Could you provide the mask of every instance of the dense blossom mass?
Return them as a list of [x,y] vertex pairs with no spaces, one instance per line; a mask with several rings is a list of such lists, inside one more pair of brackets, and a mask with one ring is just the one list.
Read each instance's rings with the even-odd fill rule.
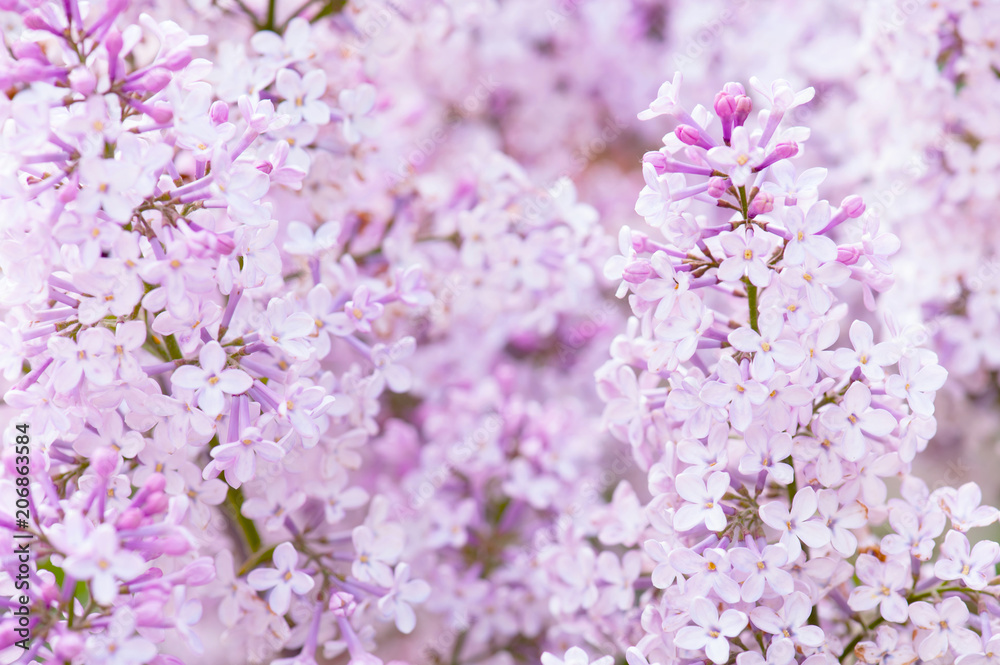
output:
[[1000,432],[995,271],[1000,13],[995,3],[868,0],[838,3],[654,0],[467,0],[361,1],[8,0],[0,3],[0,328],[4,437],[0,483],[0,662],[87,665],[255,664],[832,665],[993,664],[1000,642],[996,492],[990,444]]

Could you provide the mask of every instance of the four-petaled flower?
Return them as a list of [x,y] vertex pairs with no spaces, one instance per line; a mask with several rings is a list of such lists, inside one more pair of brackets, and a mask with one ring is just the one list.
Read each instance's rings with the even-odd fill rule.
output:
[[184,365],[176,369],[170,378],[174,386],[196,391],[198,407],[211,417],[221,415],[225,406],[225,394],[234,395],[243,393],[250,389],[253,381],[247,373],[238,369],[227,369],[228,356],[219,343],[213,340],[203,346],[199,353],[199,366],[191,365]]
[[273,612],[280,616],[288,612],[293,594],[300,595],[308,593],[315,586],[315,580],[305,572],[296,569],[298,553],[292,543],[286,542],[276,546],[272,558],[276,568],[258,568],[251,571],[246,580],[249,586],[258,591],[270,590],[268,597],[268,605]]
[[745,613],[731,609],[725,610],[720,616],[713,602],[701,597],[693,599],[688,615],[697,626],[687,626],[678,631],[674,640],[677,647],[692,650],[704,650],[707,657],[718,665],[725,663],[729,659],[730,651],[729,639],[738,636],[748,624],[748,618]]
[[908,567],[891,558],[883,563],[870,554],[860,554],[855,565],[856,575],[862,583],[851,592],[848,602],[851,609],[857,611],[865,611],[878,607],[884,620],[896,623],[904,623],[907,618],[907,601],[899,592],[908,586]]
[[963,600],[956,597],[948,597],[935,606],[921,600],[909,605],[909,618],[920,630],[922,639],[916,643],[917,653],[923,661],[929,661],[944,655],[948,652],[949,647],[958,655],[977,652],[981,645],[980,636],[966,627],[970,617],[970,613]]
[[726,518],[720,501],[729,488],[730,476],[724,472],[713,472],[706,479],[694,473],[684,473],[677,477],[676,482],[677,492],[685,502],[674,514],[673,523],[674,529],[681,533],[702,524],[711,531],[722,531],[726,525]]
[[944,543],[941,547],[941,557],[934,565],[934,575],[943,580],[955,580],[960,579],[970,588],[978,590],[984,589],[995,575],[995,566],[1000,557],[1000,544],[994,541],[984,540],[977,543],[970,549],[969,539],[959,531],[952,530],[947,533]]

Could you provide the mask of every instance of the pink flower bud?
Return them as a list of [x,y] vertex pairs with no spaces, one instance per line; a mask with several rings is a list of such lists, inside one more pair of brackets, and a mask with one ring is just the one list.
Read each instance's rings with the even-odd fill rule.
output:
[[182,535],[176,534],[161,540],[160,543],[163,552],[170,555],[181,555],[191,550],[191,544]]
[[776,159],[787,159],[797,155],[799,151],[799,147],[797,143],[793,141],[783,142],[777,144],[774,151],[776,155]]
[[146,516],[144,514],[139,508],[129,507],[120,515],[116,521],[116,527],[120,529],[134,529],[141,525]]
[[737,82],[727,82],[723,87],[723,92],[733,97],[745,96],[745,89],[743,85]]
[[146,480],[144,484],[144,489],[149,492],[162,492],[166,484],[166,477],[161,473],[152,473]]
[[750,98],[744,95],[736,97],[737,107],[734,121],[737,126],[742,126],[752,110],[752,102]]
[[256,169],[266,174],[270,174],[273,169],[273,165],[268,161],[264,160],[256,163],[255,166]]
[[700,133],[698,129],[689,125],[681,124],[675,130],[675,134],[681,142],[687,145],[697,145],[700,140]]
[[864,214],[866,209],[866,205],[861,197],[857,195],[849,195],[841,202],[841,209],[851,218],[857,218]]
[[759,192],[751,203],[749,209],[749,213],[753,216],[761,214],[765,214],[773,210],[774,206],[774,198],[773,194],[763,192]]
[[713,198],[721,198],[729,187],[729,181],[726,177],[716,176],[709,179],[707,194]]
[[845,265],[854,265],[859,259],[861,255],[861,248],[857,246],[847,245],[837,247],[837,261]]
[[109,30],[104,40],[104,45],[110,61],[115,62],[120,52],[123,45],[121,34],[116,28],[112,27]]
[[168,506],[169,501],[167,496],[162,492],[152,492],[143,504],[142,509],[143,513],[148,516],[154,515],[165,511]]
[[229,116],[229,105],[221,100],[217,100],[211,104],[209,112],[210,117],[213,124],[218,125],[228,122]]
[[348,618],[352,616],[357,606],[353,596],[346,592],[336,592],[330,598],[328,608],[336,616]]
[[645,153],[643,156],[643,162],[652,164],[657,173],[661,175],[666,172],[666,166],[669,158],[661,152],[657,151],[651,151]]
[[633,262],[626,266],[623,272],[623,280],[633,284],[640,284],[646,281],[655,272],[647,259],[640,259]]
[[715,98],[714,105],[714,110],[719,117],[725,119],[735,114],[737,106],[735,97],[724,92],[718,92]]
[[639,231],[631,231],[631,242],[634,250],[639,253],[646,251],[645,247],[649,237]]

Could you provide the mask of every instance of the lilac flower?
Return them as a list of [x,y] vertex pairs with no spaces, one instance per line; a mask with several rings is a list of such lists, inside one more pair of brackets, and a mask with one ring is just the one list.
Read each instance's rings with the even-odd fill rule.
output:
[[817,188],[826,178],[828,170],[824,168],[811,168],[798,173],[793,165],[788,161],[779,161],[769,168],[770,174],[774,177],[774,181],[765,182],[761,187],[761,191],[772,194],[776,197],[780,196],[784,197],[784,205],[789,206],[788,210],[793,211],[800,199],[807,203],[813,201],[818,195]]
[[883,563],[870,554],[860,554],[856,563],[856,574],[862,583],[851,592],[848,603],[852,610],[865,611],[878,607],[881,615],[887,621],[903,624],[907,619],[907,602],[899,592],[909,587],[907,567],[892,559]]
[[863,527],[868,521],[868,510],[865,505],[857,501],[842,504],[835,491],[829,490],[820,490],[817,494],[817,505],[819,514],[823,518],[831,533],[831,545],[836,552],[846,557],[852,556],[856,550],[858,542],[853,530]]
[[266,317],[262,322],[260,332],[262,340],[268,346],[277,348],[295,359],[305,359],[310,353],[310,347],[308,339],[315,330],[315,320],[308,314],[299,310],[286,300],[275,298],[269,301],[266,313]]
[[981,505],[982,495],[980,487],[975,483],[969,481],[956,490],[952,488],[942,488],[937,492],[939,504],[941,508],[951,521],[952,528],[961,532],[966,532],[970,528],[986,526],[996,521],[998,517],[998,510],[992,506]]
[[741,232],[723,234],[720,238],[720,243],[728,256],[720,265],[718,271],[719,278],[724,281],[731,282],[739,281],[746,275],[754,286],[762,288],[768,286],[771,280],[771,272],[766,263],[772,245],[763,237],[753,233],[748,240]]
[[124,607],[115,611],[107,630],[102,634],[93,634],[87,640],[85,648],[88,659],[107,665],[141,665],[148,662],[158,654],[154,644],[145,638],[135,633],[137,622],[134,611],[129,607]]
[[59,370],[55,375],[54,388],[60,392],[67,393],[77,387],[83,378],[96,386],[106,386],[113,380],[114,374],[105,357],[111,350],[111,337],[106,329],[98,328],[90,328],[80,333],[76,342],[62,337],[52,337],[49,343],[49,349],[53,357],[59,364]]
[[818,626],[807,624],[812,605],[808,597],[800,592],[794,592],[785,597],[782,608],[776,612],[767,606],[757,606],[751,613],[750,618],[754,625],[765,632],[778,636],[786,637],[803,646],[816,647],[820,645],[825,638],[823,630]]
[[371,290],[366,286],[359,286],[354,292],[353,297],[344,306],[344,312],[333,314],[335,330],[339,335],[345,335],[356,330],[362,332],[371,332],[371,322],[381,316],[384,308],[382,304],[371,300]]
[[995,665],[1000,655],[1000,635],[990,639],[982,650],[963,654],[956,659],[956,663],[962,665]]
[[808,213],[804,215],[800,207],[787,208],[783,221],[791,237],[784,250],[784,258],[788,265],[800,265],[804,262],[806,253],[821,263],[827,263],[837,259],[837,247],[833,240],[822,234],[830,220],[830,208],[828,202],[820,201],[809,208]]
[[297,124],[303,120],[308,123],[318,125],[326,124],[330,118],[330,109],[320,100],[326,89],[326,74],[321,70],[311,70],[303,77],[291,69],[282,69],[277,73],[275,86],[276,90],[285,100],[278,105],[277,112],[289,116],[289,124]]
[[648,279],[638,286],[635,293],[647,301],[658,303],[653,316],[660,319],[666,319],[672,311],[679,296],[688,290],[689,279],[686,273],[676,273],[669,257],[663,252],[655,252],[650,259],[650,263],[657,276]]
[[795,561],[801,553],[802,542],[810,547],[821,547],[829,543],[831,537],[829,529],[819,520],[814,518],[817,507],[816,492],[810,487],[804,487],[796,492],[792,501],[791,510],[778,501],[767,503],[760,508],[760,518],[765,524],[781,532],[781,542],[788,551],[789,561]]
[[[658,228],[664,225],[671,211],[670,176],[658,176],[652,164],[647,163],[643,165],[643,175],[646,185],[641,191],[634,207],[636,213],[642,216],[651,227]],[[683,183],[683,176],[672,174],[675,181],[682,187]]]
[[300,595],[308,593],[315,585],[315,581],[310,575],[296,569],[298,554],[291,542],[285,542],[275,548],[273,555],[274,568],[259,568],[252,571],[246,579],[250,587],[258,591],[269,590],[268,605],[275,614],[284,615],[289,611],[292,594]]
[[696,351],[699,338],[709,329],[713,322],[714,317],[711,311],[704,307],[700,300],[692,293],[688,292],[681,295],[678,299],[680,316],[668,319],[662,326],[656,329],[657,337],[677,344],[673,352],[677,360],[682,361],[690,359]]
[[922,365],[914,359],[904,357],[899,359],[899,374],[894,374],[886,379],[886,393],[900,399],[905,399],[912,410],[919,415],[931,416],[934,412],[934,405],[931,396],[944,385],[947,375],[947,371],[939,365],[933,363]]
[[787,339],[779,339],[783,328],[782,320],[775,318],[768,318],[761,322],[759,333],[748,327],[741,327],[731,332],[728,337],[730,344],[739,351],[753,354],[751,368],[754,378],[760,381],[767,381],[774,375],[775,363],[792,370],[802,363],[805,357],[804,351],[797,343]]
[[741,599],[746,602],[757,602],[763,595],[767,585],[775,592],[783,597],[791,593],[794,587],[794,579],[783,567],[788,563],[788,554],[786,549],[779,545],[769,545],[760,550],[755,546],[744,548],[734,548],[729,555],[735,569],[748,574],[741,586]]
[[886,436],[895,429],[898,423],[888,411],[870,408],[871,400],[871,390],[862,382],[854,382],[844,395],[841,404],[827,409],[822,415],[822,422],[832,430],[842,432],[844,443],[845,458],[849,461],[857,461],[862,458],[866,451],[865,444],[865,435],[876,436]]
[[205,470],[206,477],[221,471],[225,472],[226,481],[233,487],[237,488],[242,484],[248,482],[257,475],[257,457],[270,462],[277,462],[286,452],[273,441],[267,439],[258,427],[249,427],[242,430],[238,440],[220,445],[212,449],[211,454],[213,461]]
[[384,618],[394,620],[398,629],[405,634],[412,632],[416,624],[416,617],[410,605],[424,602],[430,594],[431,588],[424,580],[409,580],[409,564],[401,563],[395,568],[394,580],[387,594],[378,600],[378,608]]
[[64,570],[78,580],[89,580],[91,593],[95,601],[101,605],[109,606],[118,595],[120,582],[127,582],[143,573],[146,568],[146,562],[137,553],[121,549],[119,537],[112,524],[102,524],[92,531],[80,545],[78,550],[70,554],[63,564]]
[[739,464],[739,472],[753,476],[765,470],[770,480],[781,485],[789,485],[794,479],[794,470],[792,466],[784,462],[792,453],[792,439],[787,433],[777,433],[768,437],[763,428],[753,424],[747,430],[744,436],[749,452],[741,458]]
[[973,589],[984,589],[995,576],[995,566],[1000,557],[1000,545],[993,541],[984,540],[977,543],[971,548],[967,537],[961,532],[952,530],[948,532],[941,547],[941,556],[934,566],[934,574],[939,578],[945,580],[961,579],[966,585]]
[[883,367],[899,361],[899,353],[891,344],[886,342],[875,344],[871,327],[862,321],[855,321],[850,327],[850,338],[854,348],[853,354],[849,349],[838,349],[834,354],[833,363],[840,369],[846,372],[858,368],[869,381],[881,381],[885,375]]
[[764,161],[764,150],[760,147],[752,144],[752,140],[748,131],[744,126],[733,128],[730,146],[721,146],[710,149],[707,154],[709,160],[721,169],[727,172],[730,179],[735,186],[740,187],[746,185],[754,169]]
[[688,626],[678,631],[674,643],[683,649],[698,650],[704,649],[706,656],[718,665],[724,663],[729,659],[730,649],[729,639],[738,636],[748,624],[748,616],[742,612],[731,609],[725,610],[720,616],[713,603],[703,598],[695,598],[688,613],[697,626]]
[[950,597],[935,606],[923,601],[914,602],[909,608],[909,619],[919,628],[922,639],[916,644],[917,654],[924,660],[930,660],[945,655],[950,648],[958,655],[974,653],[980,649],[981,641],[977,634],[965,627],[970,617],[969,610],[960,598]]
[[670,552],[669,561],[674,570],[688,576],[688,588],[698,593],[704,593],[711,589],[724,601],[730,603],[738,602],[740,595],[739,586],[730,575],[731,565],[725,550],[718,548],[708,548],[702,556],[685,547]]
[[392,584],[393,574],[389,564],[393,562],[402,550],[402,544],[387,536],[377,536],[368,526],[357,526],[352,533],[352,540],[357,554],[351,569],[353,574],[362,581],[370,581],[389,588]]
[[738,431],[745,431],[752,421],[753,406],[763,404],[768,394],[766,388],[757,381],[746,377],[746,372],[729,357],[725,355],[719,362],[717,369],[720,380],[706,383],[699,396],[706,404],[719,407],[728,406],[733,427]]
[[884,552],[895,555],[908,554],[922,561],[930,561],[934,548],[934,540],[943,532],[946,522],[945,514],[939,510],[921,513],[911,506],[904,504],[898,504],[889,508],[889,523],[896,532],[882,537],[881,548]]
[[711,531],[722,531],[726,525],[726,519],[720,501],[729,488],[730,474],[716,472],[709,475],[707,480],[692,473],[681,474],[676,480],[677,493],[687,502],[676,511],[673,520],[673,525],[676,530],[682,532],[703,524]]
[[917,658],[917,654],[906,644],[900,644],[900,634],[895,630],[887,626],[879,626],[876,630],[876,642],[866,641],[860,641],[855,650],[859,659],[868,665],[901,665],[914,662]]
[[198,405],[207,415],[216,416],[222,413],[225,405],[225,395],[233,395],[246,392],[252,384],[252,379],[244,371],[237,369],[226,369],[228,356],[219,343],[213,341],[204,345],[199,353],[199,366],[185,365],[178,368],[171,376],[171,381],[175,387],[196,391]]
[[650,104],[648,109],[643,111],[638,114],[638,119],[643,120],[648,120],[666,114],[674,115],[679,108],[677,101],[683,79],[682,74],[678,71],[674,75],[671,81],[664,82],[660,87],[657,94],[657,98]]

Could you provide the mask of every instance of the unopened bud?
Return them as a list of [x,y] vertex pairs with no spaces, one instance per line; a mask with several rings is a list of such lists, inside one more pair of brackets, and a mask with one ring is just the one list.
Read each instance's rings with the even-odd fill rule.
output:
[[850,218],[857,218],[864,214],[866,209],[866,205],[861,197],[857,195],[849,195],[842,201],[841,206],[842,211]]
[[675,130],[675,134],[681,142],[687,145],[697,145],[701,139],[699,130],[693,126],[681,124]]

